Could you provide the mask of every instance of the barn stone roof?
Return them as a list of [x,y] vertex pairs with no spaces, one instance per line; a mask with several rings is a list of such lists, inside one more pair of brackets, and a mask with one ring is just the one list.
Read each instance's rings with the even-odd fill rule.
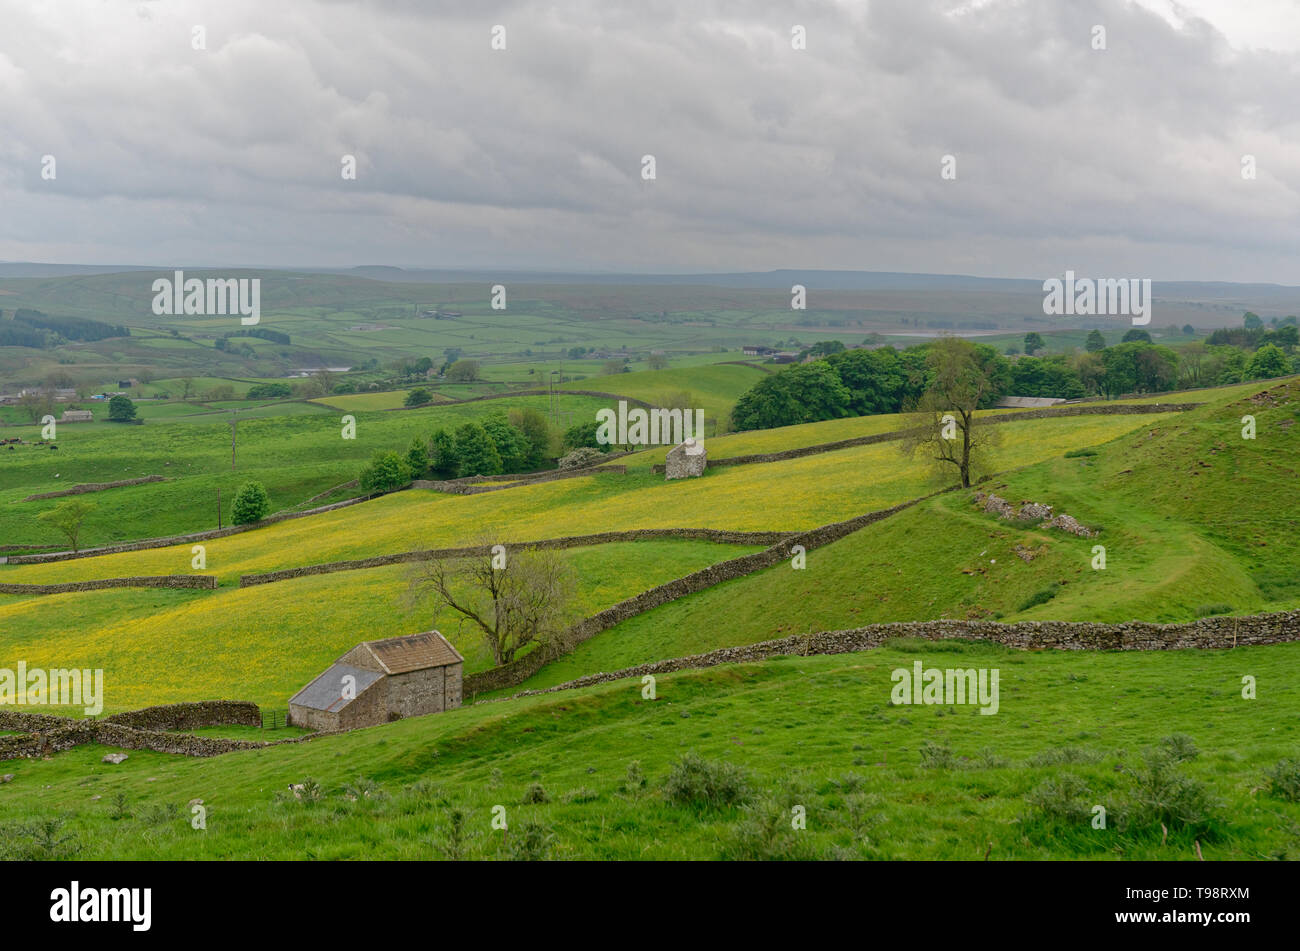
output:
[[397,674],[434,667],[440,667],[463,662],[463,658],[438,631],[430,631],[417,634],[367,642],[363,645],[375,659],[383,671],[389,674]]
[[[366,670],[342,663],[335,663],[290,699],[291,704],[324,711],[338,712],[358,697],[371,685],[381,679],[384,675],[375,671]],[[344,677],[349,675],[355,678],[355,695],[351,698],[342,697]]]

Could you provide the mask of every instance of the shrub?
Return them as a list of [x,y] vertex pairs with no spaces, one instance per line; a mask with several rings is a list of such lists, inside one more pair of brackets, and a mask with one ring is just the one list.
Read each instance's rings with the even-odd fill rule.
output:
[[1176,763],[1187,761],[1194,759],[1199,755],[1199,751],[1191,737],[1184,734],[1174,734],[1161,739],[1159,746],[1160,750]]
[[1230,605],[1225,603],[1203,605],[1195,609],[1197,618],[1203,617],[1220,616],[1230,614],[1234,608]]
[[633,760],[627,765],[626,777],[622,787],[624,793],[635,796],[639,796],[648,784],[638,760]]
[[64,819],[56,817],[40,819],[34,822],[0,826],[0,859],[13,859],[23,861],[41,861],[70,858],[76,855],[82,847],[75,833],[70,831],[65,834],[63,829]]
[[919,750],[922,768],[939,769],[951,769],[957,765],[956,758],[951,748],[945,745],[937,744],[932,741],[927,741]]
[[1187,829],[1203,832],[1211,832],[1218,821],[1221,804],[1204,783],[1187,776],[1180,771],[1176,752],[1167,747],[1145,749],[1142,766],[1125,770],[1134,783],[1127,811],[1127,819],[1140,829],[1150,832],[1160,823],[1172,830]]
[[760,860],[795,860],[813,857],[804,853],[803,843],[792,826],[792,812],[776,799],[766,797],[744,807],[744,817],[731,828],[722,848],[721,857],[727,860],[753,861]]
[[444,857],[451,861],[458,861],[466,857],[470,839],[468,827],[468,815],[464,809],[457,807],[452,807],[447,810],[448,824],[448,830],[447,837],[442,849]]
[[1026,802],[1032,811],[1047,821],[1070,824],[1088,821],[1091,815],[1091,805],[1085,798],[1089,792],[1087,784],[1079,777],[1067,773],[1047,780],[1031,791],[1026,797]]
[[267,516],[270,510],[270,502],[268,494],[262,483],[255,481],[246,482],[238,491],[233,502],[232,518],[235,524],[250,524],[260,521]]
[[1091,448],[1080,448],[1065,452],[1064,457],[1069,458],[1091,457],[1098,455],[1098,450]]
[[588,787],[580,787],[566,793],[563,797],[563,802],[571,804],[580,804],[594,801],[599,798],[599,794],[594,790]]
[[1270,795],[1291,802],[1300,802],[1300,759],[1282,759],[1265,773],[1269,785],[1268,787]]
[[697,808],[715,808],[743,803],[749,799],[751,791],[748,775],[741,767],[720,760],[707,760],[692,752],[686,754],[672,766],[664,782],[664,794],[667,801],[677,805],[693,806]]
[[547,825],[537,820],[525,819],[518,823],[508,836],[506,848],[508,859],[515,861],[542,861],[550,857],[550,849],[555,837]]
[[413,407],[425,405],[432,402],[433,396],[429,389],[419,388],[409,391],[404,400],[404,405],[408,407]]
[[527,787],[522,800],[522,804],[541,804],[549,802],[549,797],[544,788],[540,783],[534,782]]
[[370,800],[382,800],[388,798],[380,786],[373,781],[361,775],[354,782],[344,785],[342,796],[349,801]]
[[126,422],[135,419],[137,410],[134,404],[128,397],[119,394],[109,399],[109,412],[108,417],[109,421]]

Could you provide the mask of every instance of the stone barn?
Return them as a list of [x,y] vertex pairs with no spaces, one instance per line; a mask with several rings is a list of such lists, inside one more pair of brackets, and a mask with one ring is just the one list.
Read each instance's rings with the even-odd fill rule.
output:
[[707,455],[703,443],[688,437],[683,443],[668,451],[665,462],[665,479],[669,480],[679,478],[702,476],[706,467]]
[[461,705],[463,658],[438,631],[366,642],[350,650],[290,700],[289,723],[316,731],[348,730],[451,709]]

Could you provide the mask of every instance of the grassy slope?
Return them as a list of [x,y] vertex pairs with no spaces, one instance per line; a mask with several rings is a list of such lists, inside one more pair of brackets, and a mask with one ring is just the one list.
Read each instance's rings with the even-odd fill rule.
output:
[[[1043,501],[1104,532],[1097,540],[1000,521],[972,506],[970,491],[940,497],[809,554],[806,570],[783,565],[677,601],[617,625],[535,675],[525,686],[547,686],[589,673],[813,630],[842,628],[883,621],[974,617],[1181,621],[1208,614],[1286,609],[1300,602],[1300,554],[1291,543],[1300,524],[1292,497],[1300,449],[1290,431],[1300,409],[1300,381],[1264,390],[1278,394],[1278,406],[1260,406],[1237,390],[1190,414],[1142,419],[1139,430],[1107,444],[1097,456],[1051,460],[1011,474],[987,487],[1010,499]],[[1256,416],[1259,434],[1254,442],[1240,438],[1240,419],[1247,411]],[[1107,570],[1091,569],[1095,544],[1107,546]],[[1025,601],[1042,590],[1055,593],[1048,603],[1024,609]],[[1018,546],[1037,553],[1028,564],[1014,554]]]
[[[1191,839],[1198,838],[1206,860],[1300,856],[1300,804],[1280,801],[1265,789],[1264,770],[1298,750],[1300,691],[1290,674],[1300,656],[1300,645],[1141,655],[1062,652],[1026,653],[979,645],[901,645],[861,654],[800,658],[671,674],[658,679],[656,702],[645,702],[636,681],[466,708],[302,744],[199,760],[133,751],[121,766],[102,764],[103,748],[83,747],[47,760],[8,763],[5,821],[60,815],[88,858],[430,858],[446,854],[450,805],[465,810],[466,857],[501,855],[501,833],[491,831],[492,806],[505,805],[513,837],[528,823],[541,823],[554,837],[550,854],[563,858],[679,859],[747,855],[742,846],[794,857],[1195,859]],[[1117,828],[1135,783],[1124,769],[1139,764],[1139,750],[1176,731],[1190,734],[1203,752],[1182,768],[1223,802],[1210,829],[1173,828],[1162,846],[1159,822]],[[734,806],[698,809],[665,801],[661,784],[672,763],[688,750],[742,767],[768,803],[774,830],[788,830],[791,803],[807,808],[807,830],[742,836],[743,811]],[[920,660],[928,666],[1000,669],[999,715],[979,716],[972,708],[890,707],[890,671]],[[1086,783],[1085,807],[1101,802],[1109,811],[1108,829],[1092,830],[1086,816],[1073,824],[1049,822],[1025,800],[1043,782],[1069,774]],[[314,807],[275,801],[277,792],[310,776],[321,782],[326,798]],[[345,799],[341,789],[362,775],[378,784],[388,797]],[[927,742],[952,751],[954,769],[924,768],[920,752]],[[649,784],[637,797],[620,792],[630,760],[638,760]],[[207,807],[207,831],[193,831],[186,803],[197,796]],[[549,804],[520,805],[526,788],[535,781],[549,793]],[[1241,673],[1258,676],[1260,699],[1240,699]],[[111,819],[119,793],[131,818]],[[27,841],[6,829],[13,847]]]

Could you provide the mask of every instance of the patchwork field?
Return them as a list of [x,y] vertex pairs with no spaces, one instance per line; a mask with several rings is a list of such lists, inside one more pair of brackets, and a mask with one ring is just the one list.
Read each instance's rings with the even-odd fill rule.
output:
[[[1300,410],[1300,383],[1288,381],[1197,393],[1195,411],[1028,419],[1001,423],[981,490],[1051,505],[1101,533],[1094,539],[998,518],[973,503],[974,489],[945,492],[808,553],[801,569],[786,560],[626,618],[545,664],[529,678],[455,711],[298,744],[198,760],[136,750],[120,768],[99,763],[102,747],[81,746],[44,761],[14,761],[5,794],[9,854],[40,855],[24,824],[54,810],[79,857],[362,857],[380,849],[398,857],[743,858],[1194,857],[1193,841],[1211,858],[1279,857],[1300,851],[1285,779],[1300,698],[1286,674],[1297,645],[1159,653],[1019,652],[977,642],[899,642],[869,653],[777,659],[661,675],[652,701],[638,679],[512,700],[510,695],[629,666],[797,634],[889,621],[952,618],[1178,621],[1300,608],[1300,559],[1292,545],[1300,515],[1290,498],[1300,456],[1291,431]],[[643,528],[802,531],[919,498],[952,483],[889,442],[707,471],[703,478],[668,482],[651,471],[663,448],[622,457],[627,474],[601,473],[465,496],[415,489],[203,543],[216,591],[125,589],[52,595],[0,595],[0,665],[104,668],[105,712],[219,697],[250,700],[271,711],[358,641],[438,628],[466,656],[466,674],[492,670],[492,658],[470,624],[409,601],[409,566],[350,570],[239,589],[241,575],[410,550]],[[280,415],[240,423],[240,471],[230,475],[223,427],[180,416],[126,429],[89,427],[61,440],[58,485],[161,472],[173,481],[95,493],[97,542],[196,527],[192,498],[265,471],[276,496],[297,500],[345,481],[376,447],[402,449],[412,435],[511,405],[540,405],[547,398],[511,398],[398,412],[358,411],[358,444],[338,440],[337,417]],[[577,581],[574,621],[703,568],[760,550],[758,546],[680,540],[619,542],[563,551]],[[996,718],[969,708],[891,706],[889,671],[915,662],[1001,669],[1004,692]],[[0,582],[39,583],[192,572],[190,544],[40,564],[0,565]],[[904,417],[862,417],[708,439],[711,459],[778,451],[899,430]],[[32,518],[53,503],[19,500],[50,485],[52,460],[25,446],[3,470],[0,522],[27,544],[53,543]],[[1157,774],[1195,792],[1196,817],[1175,823],[1163,842],[1144,790]],[[500,842],[477,817],[503,801],[535,835]],[[1101,801],[1117,818],[1110,833],[1090,836],[1068,818],[1086,802]],[[193,837],[173,805],[198,796],[211,806],[209,835]],[[813,835],[790,837],[776,819],[795,801],[806,806]],[[216,726],[203,735],[272,740],[292,733]],[[1269,684],[1266,702],[1240,699],[1243,673]],[[274,792],[310,779],[321,799],[309,804]],[[710,385],[753,371],[743,367],[705,367]],[[630,396],[654,373],[615,376]],[[1241,439],[1241,416],[1256,416],[1258,438]],[[593,414],[603,401],[567,394]],[[1096,544],[1106,546],[1106,569],[1093,567]]]

